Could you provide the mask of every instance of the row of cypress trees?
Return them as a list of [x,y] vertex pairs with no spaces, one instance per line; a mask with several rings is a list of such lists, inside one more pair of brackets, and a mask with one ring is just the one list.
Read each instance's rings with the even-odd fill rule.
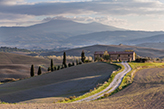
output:
[[[59,69],[60,66],[57,67],[59,68],[54,67],[56,68],[54,69],[53,59],[51,59],[51,64],[49,69],[48,67],[48,71],[51,70],[51,72],[57,69],[58,71],[60,68]],[[66,59],[66,54],[64,51],[63,56],[63,60],[62,64],[63,68],[67,68]],[[30,74],[32,78],[35,74],[34,71],[34,65],[31,65],[31,69]],[[81,56],[81,60],[84,64],[85,60],[85,55],[84,51],[82,51]],[[38,71],[38,75],[41,75],[42,74],[41,67],[42,66],[39,66]],[[68,65],[69,67],[74,66],[74,62],[73,61],[71,65],[70,62]],[[77,61],[79,60],[76,60],[76,65],[83,64],[80,62]]]

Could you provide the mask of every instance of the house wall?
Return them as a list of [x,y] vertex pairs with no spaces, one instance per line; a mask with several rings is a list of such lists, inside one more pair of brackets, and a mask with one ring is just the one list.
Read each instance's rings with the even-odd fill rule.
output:
[[[135,61],[135,55],[136,55],[134,51],[133,54],[111,54],[113,55],[108,54],[110,55],[110,59],[115,60],[128,61]],[[94,58],[98,57],[102,58],[100,57],[103,57],[103,54],[94,54]]]

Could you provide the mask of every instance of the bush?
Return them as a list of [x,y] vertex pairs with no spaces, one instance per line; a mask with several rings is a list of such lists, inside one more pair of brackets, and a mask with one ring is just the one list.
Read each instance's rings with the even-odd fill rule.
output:
[[70,96],[69,99],[71,100],[76,98],[76,96]]
[[68,98],[63,99],[66,101],[67,101],[71,100]]
[[89,60],[85,60],[85,63],[93,62]]
[[48,67],[48,71],[51,71],[51,67]]
[[106,93],[105,92],[104,97],[108,97],[109,95],[110,94]]
[[83,63],[81,62],[79,62],[79,65]]
[[60,70],[61,68],[62,67],[58,66],[57,70]]
[[69,62],[68,67],[71,67],[71,64]]

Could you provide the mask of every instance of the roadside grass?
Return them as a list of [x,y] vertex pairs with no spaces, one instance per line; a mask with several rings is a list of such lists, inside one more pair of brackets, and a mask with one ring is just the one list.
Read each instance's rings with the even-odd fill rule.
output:
[[100,98],[100,99],[110,96],[120,91],[129,85],[132,84],[133,80],[134,77],[136,72],[139,70],[150,68],[160,68],[164,67],[164,63],[141,63],[133,62],[129,62],[129,64],[132,69],[132,70],[125,75],[120,85],[117,89],[112,92],[107,95],[109,96],[106,96],[104,93],[104,96]]
[[[113,72],[108,80],[108,82],[103,82],[105,83],[97,88],[94,88],[94,90],[91,89],[90,92],[86,93],[83,95],[76,98],[71,99],[69,98],[65,98],[64,100],[60,100],[57,102],[64,103],[68,103],[80,100],[95,94],[100,92],[110,85],[110,84],[113,80],[116,75],[124,70],[124,66],[122,64],[114,63],[115,64],[111,64],[116,67],[117,70]],[[109,62],[108,64],[110,64]]]

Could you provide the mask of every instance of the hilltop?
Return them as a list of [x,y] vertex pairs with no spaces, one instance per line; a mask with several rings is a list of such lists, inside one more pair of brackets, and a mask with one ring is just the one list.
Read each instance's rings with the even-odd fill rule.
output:
[[[145,57],[153,57],[151,58],[163,57],[164,55],[164,50],[157,49],[153,48],[139,47],[135,46],[121,45],[92,45],[94,46],[89,46],[77,48],[66,50],[65,51],[67,55],[74,56],[80,56],[80,55],[83,49],[84,51],[86,56],[91,56],[93,57],[94,52],[97,51],[106,51],[104,50],[111,51],[120,51],[129,50],[133,50],[135,51],[137,55]],[[47,56],[51,55],[62,56],[64,51],[59,51],[61,52],[53,52],[41,53],[40,56]]]

